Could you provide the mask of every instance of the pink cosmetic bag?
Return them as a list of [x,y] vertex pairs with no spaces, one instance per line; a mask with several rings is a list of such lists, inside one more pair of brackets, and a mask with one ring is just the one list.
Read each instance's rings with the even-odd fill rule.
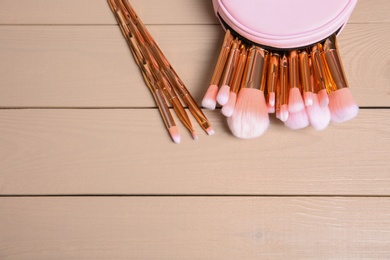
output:
[[238,34],[250,41],[269,49],[285,49],[300,48],[320,42],[335,33],[340,33],[348,20],[358,0],[269,0],[213,0],[213,5],[216,15],[225,29],[230,29],[233,33]]

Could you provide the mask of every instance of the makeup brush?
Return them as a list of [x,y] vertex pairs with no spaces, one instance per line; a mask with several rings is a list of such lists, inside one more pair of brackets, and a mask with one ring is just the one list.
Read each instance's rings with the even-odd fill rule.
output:
[[279,81],[280,86],[280,90],[279,97],[280,101],[278,102],[280,107],[279,112],[277,116],[282,122],[285,122],[288,118],[289,114],[288,105],[288,88],[289,90],[288,83],[288,60],[285,54],[284,53],[280,61],[280,83]]
[[329,95],[329,107],[331,114],[331,118],[333,122],[339,123],[347,121],[357,116],[359,108],[354,99],[350,91],[338,49],[336,36],[332,35],[324,42],[323,49],[323,55],[325,59],[330,73],[337,89],[333,89]]
[[311,106],[313,102],[312,98],[313,90],[312,92],[312,87],[310,83],[310,77],[309,58],[308,54],[305,50],[301,50],[299,53],[299,71],[301,82],[303,89],[303,93],[304,103],[306,107]]
[[224,68],[230,51],[230,47],[233,40],[233,36],[231,34],[229,30],[226,30],[225,36],[223,42],[214,72],[213,73],[209,88],[207,90],[202,101],[202,106],[208,109],[213,110],[215,109],[216,105],[216,101],[218,90],[218,88]]
[[309,119],[309,121],[312,127],[317,130],[322,130],[326,128],[330,122],[331,116],[330,117],[330,112],[328,106],[321,106],[319,102],[318,96],[317,92],[318,93],[321,88],[320,83],[319,85],[320,80],[317,77],[316,73],[314,73],[314,67],[311,59],[309,59],[310,75],[310,83],[313,87],[312,100],[313,102],[311,106],[306,107],[307,112]]
[[276,94],[275,95],[277,85],[279,69],[279,63],[280,55],[277,53],[272,52],[270,55],[268,63],[267,78],[267,92],[268,102],[267,104],[269,112],[271,113],[273,112],[275,108]]
[[230,86],[232,78],[233,72],[237,64],[237,60],[239,56],[239,50],[240,42],[237,37],[232,43],[232,44],[226,64],[224,70],[223,75],[221,79],[220,87],[216,98],[217,102],[222,106],[223,106],[229,101]]
[[289,66],[289,74],[290,84],[289,99],[288,104],[289,112],[291,113],[295,113],[300,111],[304,109],[305,107],[300,90],[299,85],[299,64],[298,53],[296,50],[292,50],[289,54],[288,60]]
[[240,54],[238,60],[237,65],[234,70],[231,85],[228,102],[222,107],[221,112],[224,116],[228,117],[232,116],[236,103],[237,97],[237,93],[238,93],[240,89],[246,62],[247,58],[247,50],[244,44],[241,44],[240,49]]
[[292,113],[290,112],[288,117],[286,121],[283,123],[289,128],[295,130],[301,129],[306,127],[310,124],[308,115],[306,109],[303,109],[299,111],[294,113]]
[[329,101],[327,90],[326,69],[322,60],[320,51],[321,45],[317,44],[313,46],[312,45],[310,58],[313,69],[314,76],[315,82],[315,86],[318,86],[317,94],[318,96],[318,100],[321,107],[328,107]]
[[269,124],[269,119],[264,95],[265,81],[265,77],[264,75],[266,67],[264,63],[264,59],[267,54],[265,50],[254,45],[249,52],[245,69],[243,83],[238,95],[236,105],[232,116],[227,118],[228,125],[232,133],[237,137],[247,139],[258,137],[262,135],[268,128]]

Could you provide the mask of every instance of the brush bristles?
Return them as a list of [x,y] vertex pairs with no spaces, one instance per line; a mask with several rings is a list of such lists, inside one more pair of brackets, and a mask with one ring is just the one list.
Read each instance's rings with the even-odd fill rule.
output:
[[284,123],[288,128],[295,130],[301,129],[306,127],[310,125],[309,119],[307,114],[306,109],[304,109],[300,111],[295,113],[289,113],[289,115],[287,119]]
[[313,95],[312,97],[313,93],[311,92],[304,92],[303,94],[305,106],[308,107],[312,105],[313,103]]
[[330,112],[328,107],[322,107],[319,103],[318,97],[316,93],[312,95],[313,100],[313,104],[311,106],[307,107],[307,111],[310,123],[313,128],[317,130],[322,130],[326,128],[329,125],[331,117]]
[[204,96],[203,100],[202,101],[202,105],[203,107],[208,109],[213,110],[216,108],[216,99],[218,91],[218,87],[219,86],[211,84],[213,85],[210,85]]
[[227,85],[222,85],[220,88],[216,97],[217,102],[222,106],[223,106],[227,103],[229,99],[230,87]]
[[237,98],[237,94],[233,92],[230,92],[229,95],[229,99],[227,103],[227,104],[224,105],[221,110],[222,114],[227,117],[231,117],[234,111],[236,103]]
[[290,89],[289,93],[288,108],[290,113],[296,113],[304,109],[305,107],[303,99],[300,91],[299,88],[295,87],[294,87]]
[[323,89],[318,92],[318,100],[321,107],[328,107],[329,103],[329,99],[326,89]]
[[172,139],[175,143],[179,144],[181,140],[179,132],[177,126],[173,126],[169,128],[168,129],[168,130]]
[[332,122],[341,123],[352,119],[358,115],[359,108],[356,103],[349,88],[342,88],[329,94],[329,109],[331,114],[331,118]]
[[228,125],[232,133],[237,137],[245,139],[249,139],[258,137],[262,135],[268,128],[269,124],[269,120],[267,108],[265,100],[264,93],[258,89],[244,88],[239,92],[237,99],[236,105],[232,116],[227,119]]
[[288,119],[289,115],[288,106],[286,105],[282,105],[280,108],[280,113],[278,118],[283,122],[284,122]]

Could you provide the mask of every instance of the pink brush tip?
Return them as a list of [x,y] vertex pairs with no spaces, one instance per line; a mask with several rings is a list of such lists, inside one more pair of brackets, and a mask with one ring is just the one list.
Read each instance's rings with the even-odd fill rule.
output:
[[223,106],[227,103],[229,99],[230,87],[227,85],[222,85],[218,92],[216,99],[218,103],[222,106]]
[[198,140],[198,137],[196,133],[194,132],[191,133],[194,140]]
[[300,90],[296,87],[294,87],[290,89],[289,94],[288,108],[290,113],[296,113],[304,109],[305,107]]
[[202,101],[202,106],[205,108],[212,110],[214,110],[216,106],[216,98],[218,90],[218,86],[216,85],[210,85],[204,96],[204,97]]
[[180,136],[178,129],[176,126],[173,126],[168,129],[168,130],[172,138],[175,143],[179,144],[181,139]]
[[349,120],[357,116],[359,109],[351,93],[349,88],[342,88],[329,94],[329,109],[331,114],[331,118],[332,122],[341,123]]
[[305,92],[303,93],[304,97],[305,106],[308,107],[312,105],[313,103],[313,96],[312,98],[313,93],[311,92]]
[[319,103],[317,94],[313,94],[313,104],[309,107],[307,107],[307,111],[309,118],[310,123],[314,129],[318,130],[322,130],[326,128],[329,124],[331,119],[330,112],[328,107],[322,107]]
[[238,95],[236,105],[232,116],[227,118],[227,122],[230,130],[235,136],[240,138],[247,139],[255,138],[261,136],[268,128],[269,124],[269,120],[267,108],[263,92],[257,89],[248,88],[244,88],[240,90]]
[[309,124],[309,119],[306,111],[305,109],[295,113],[289,113],[288,119],[284,122],[285,126],[286,126],[291,129],[295,130],[300,129],[307,127],[310,123]]
[[283,122],[284,122],[288,119],[289,115],[288,106],[286,105],[282,105],[280,108],[280,115],[279,119]]
[[275,94],[276,93],[273,92],[269,93],[268,100],[268,102],[269,106],[274,107],[275,105]]
[[237,97],[237,94],[233,92],[230,92],[229,97],[228,103],[223,106],[221,110],[222,114],[227,117],[233,116],[232,115],[234,111],[235,106]]
[[318,91],[318,100],[321,107],[328,107],[329,103],[329,98],[326,90],[325,89]]
[[267,112],[270,113],[275,113],[275,107],[273,106],[269,106],[271,105],[267,104]]
[[216,133],[215,132],[212,128],[213,127],[210,127],[206,129],[206,131],[208,135],[212,135]]

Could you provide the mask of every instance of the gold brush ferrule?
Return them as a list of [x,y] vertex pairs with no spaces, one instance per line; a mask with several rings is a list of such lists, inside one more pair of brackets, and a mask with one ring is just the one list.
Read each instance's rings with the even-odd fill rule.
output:
[[165,124],[168,129],[173,126],[176,126],[175,122],[169,110],[169,108],[164,97],[162,89],[158,86],[151,72],[151,70],[148,64],[142,64],[141,70],[142,72],[143,77],[153,97],[162,117]]
[[310,77],[309,58],[308,54],[305,50],[301,50],[303,51],[299,52],[299,71],[301,82],[303,88],[303,92],[312,92],[312,87],[310,83]]
[[299,69],[298,52],[295,50],[291,50],[293,51],[290,51],[288,59],[289,67],[289,76],[290,88],[295,88],[293,87],[299,88]]
[[241,44],[240,49],[240,53],[237,64],[234,70],[233,75],[231,86],[231,91],[237,94],[238,93],[240,88],[244,70],[247,58],[247,50],[244,44]]
[[211,125],[210,123],[202,111],[196,103],[193,98],[188,91],[185,86],[180,79],[176,75],[173,71],[169,70],[164,70],[164,72],[166,76],[176,92],[178,93],[183,101],[188,107],[190,111],[196,120],[202,128],[202,129],[206,131]]
[[325,77],[326,69],[321,58],[321,54],[319,49],[319,45],[313,45],[311,49],[311,60],[313,71],[313,76],[315,84],[316,87],[317,85],[316,93],[323,89],[326,89],[326,81]]
[[268,65],[268,69],[267,76],[268,74],[267,81],[267,91],[268,95],[271,93],[275,93],[276,89],[277,81],[278,81],[279,65],[280,55],[276,53],[271,53],[270,56]]
[[234,70],[237,64],[237,60],[239,56],[239,52],[240,40],[239,40],[236,38],[233,42],[231,47],[229,55],[226,63],[221,81],[221,85],[230,85],[233,73]]
[[288,95],[289,91],[288,80],[288,60],[286,56],[287,55],[283,55],[280,61],[280,100],[279,104],[282,105],[284,105],[288,103]]
[[230,51],[230,47],[233,40],[233,36],[231,34],[229,30],[226,30],[225,36],[223,42],[219,55],[213,74],[210,83],[210,85],[219,85],[226,62]]
[[339,89],[344,88],[348,88],[348,83],[341,59],[338,49],[337,40],[337,38],[335,34],[331,36],[324,42],[323,47],[323,55],[325,59],[328,69],[333,80],[338,90]]
[[253,46],[250,50],[248,56],[247,65],[245,69],[244,77],[242,87],[245,88],[251,88],[258,89],[262,91],[264,91],[264,79],[261,72],[263,71],[265,65],[265,59],[267,52],[263,49],[257,46]]
[[161,72],[157,70],[155,73],[163,91],[164,91],[166,97],[169,101],[178,117],[185,127],[191,131],[192,132],[194,132],[194,130],[191,122],[185,110],[175,92],[172,88],[167,80],[166,80]]

